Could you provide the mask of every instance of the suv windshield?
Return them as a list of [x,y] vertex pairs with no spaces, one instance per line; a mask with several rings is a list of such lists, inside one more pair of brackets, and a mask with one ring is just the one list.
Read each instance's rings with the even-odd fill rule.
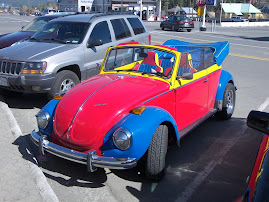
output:
[[110,50],[106,59],[106,62],[104,67],[104,71],[124,71],[128,72],[132,71],[139,72],[143,74],[153,74],[162,77],[170,77],[172,73],[175,60],[175,55],[160,49],[141,47],[128,47],[124,48],[114,48]]
[[30,39],[31,40],[46,42],[57,43],[61,43],[78,44],[82,42],[89,26],[89,24],[88,23],[74,22],[60,22],[56,21],[58,22],[52,22],[48,23],[35,33]]

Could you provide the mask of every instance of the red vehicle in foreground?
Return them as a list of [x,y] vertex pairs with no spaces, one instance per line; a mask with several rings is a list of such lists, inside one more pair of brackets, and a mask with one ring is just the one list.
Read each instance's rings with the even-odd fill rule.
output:
[[261,143],[251,175],[248,180],[248,188],[246,193],[242,199],[241,201],[250,201],[265,202],[269,201],[269,152],[268,154],[269,146],[269,113],[262,112],[258,111],[251,111],[248,116],[247,120],[247,124],[248,126],[264,133],[264,137]]

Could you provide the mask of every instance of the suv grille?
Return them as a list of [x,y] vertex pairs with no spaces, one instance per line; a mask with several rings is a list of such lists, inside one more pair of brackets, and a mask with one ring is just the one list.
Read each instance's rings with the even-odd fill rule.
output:
[[23,64],[21,62],[9,61],[0,61],[0,74],[5,74],[16,75],[20,74]]

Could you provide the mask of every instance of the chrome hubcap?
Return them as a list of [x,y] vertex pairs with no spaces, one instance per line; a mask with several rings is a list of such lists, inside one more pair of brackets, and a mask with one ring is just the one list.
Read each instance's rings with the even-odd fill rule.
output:
[[60,92],[69,91],[73,86],[74,88],[75,84],[72,79],[65,79],[61,84],[60,88]]
[[233,110],[234,106],[234,100],[233,102],[234,95],[232,90],[231,89],[228,93],[227,98],[227,104],[226,105],[228,114],[231,114]]

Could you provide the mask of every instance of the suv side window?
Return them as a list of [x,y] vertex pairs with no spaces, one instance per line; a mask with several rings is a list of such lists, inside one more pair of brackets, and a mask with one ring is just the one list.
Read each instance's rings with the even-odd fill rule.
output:
[[125,19],[115,19],[111,20],[111,21],[114,31],[116,39],[117,40],[118,40],[131,36],[130,30],[129,29],[125,21],[123,20]]
[[145,32],[144,26],[142,25],[141,21],[137,18],[127,18],[127,19],[131,25],[131,27],[132,27],[135,34],[135,35],[140,34]]
[[94,39],[101,39],[103,43],[103,44],[111,42],[111,36],[107,21],[103,21],[98,23],[97,23],[93,29],[90,36],[89,41],[93,40]]

